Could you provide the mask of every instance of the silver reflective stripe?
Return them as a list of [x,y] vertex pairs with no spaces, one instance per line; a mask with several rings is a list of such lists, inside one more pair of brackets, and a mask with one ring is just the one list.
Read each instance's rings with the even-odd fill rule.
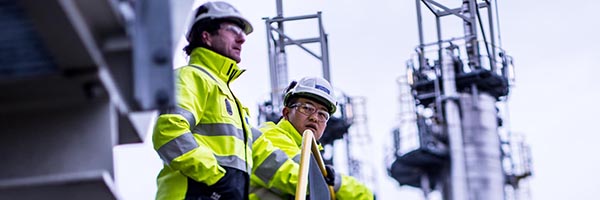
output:
[[196,121],[194,115],[189,111],[185,109],[180,107],[176,107],[176,108],[168,110],[166,114],[177,114],[182,116],[186,119],[190,126],[190,130],[193,130],[193,127],[195,127]]
[[231,124],[227,124],[219,123],[217,124],[198,124],[193,130],[194,133],[199,134],[205,136],[233,136],[243,141],[244,141],[244,131],[241,129],[237,128],[233,125]]
[[246,168],[246,162],[238,157],[233,155],[231,156],[221,156],[215,155],[215,157],[217,160],[219,164],[219,165],[234,168],[245,172],[249,172],[248,171]]
[[341,186],[342,182],[342,177],[339,173],[335,173],[334,187],[334,191],[337,192],[338,192]]
[[255,128],[251,128],[252,135],[253,137],[253,141],[256,141],[262,134],[263,133],[259,130]]
[[298,154],[295,156],[294,156],[292,160],[299,164],[300,163],[301,155],[300,153]]
[[251,130],[252,137],[252,141],[250,141],[248,146],[252,147],[254,142],[262,135],[262,132],[261,131],[257,129],[252,127]]
[[168,164],[174,159],[198,147],[199,145],[195,140],[191,132],[187,132],[173,139],[160,147],[157,151],[159,155],[164,162]]
[[270,181],[279,168],[287,161],[288,157],[282,150],[278,149],[277,149],[268,156],[258,167],[255,172],[255,175],[263,181],[264,183],[268,185]]
[[207,71],[202,67],[195,65],[189,65],[191,66],[197,69],[198,69],[206,74],[212,79],[215,81],[217,81],[212,75],[212,74]]

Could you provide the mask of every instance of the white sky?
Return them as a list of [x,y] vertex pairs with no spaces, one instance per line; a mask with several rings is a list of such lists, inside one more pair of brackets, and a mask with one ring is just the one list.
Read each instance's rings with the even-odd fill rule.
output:
[[[600,49],[600,24],[595,13],[600,3],[592,0],[572,2],[562,1],[513,1],[498,1],[501,27],[502,46],[515,60],[517,84],[511,91],[509,105],[511,130],[525,134],[532,149],[534,178],[530,181],[532,199],[593,199],[600,195],[600,171],[600,157],[591,154],[600,151],[599,139],[596,118],[600,112],[600,86],[595,76],[600,74]],[[383,157],[383,143],[392,139],[389,133],[397,123],[398,105],[398,88],[396,81],[418,42],[415,1],[383,0],[360,1],[356,0],[339,1],[293,0],[284,2],[284,16],[310,15],[322,10],[325,30],[328,34],[332,84],[351,96],[366,96],[370,134],[374,141],[375,162],[379,167],[378,199],[421,199],[419,191],[408,187],[401,187],[391,178],[386,175]],[[270,86],[264,17],[276,16],[275,0],[265,1],[229,1],[253,23],[254,31],[248,38],[243,50],[241,66],[249,70],[233,84],[235,94],[257,116],[257,104],[270,92]],[[116,183],[124,200],[153,199],[156,188],[155,179],[162,164],[152,149],[149,138],[145,144],[126,145],[115,148]],[[288,56],[290,81],[306,75],[320,75],[319,63],[307,54],[291,46]],[[310,23],[307,27],[295,28],[286,25],[286,31],[294,37],[313,37],[317,27],[316,23]],[[445,1],[440,1],[448,5],[455,5],[457,1]],[[179,60],[175,65],[181,65],[184,61]]]

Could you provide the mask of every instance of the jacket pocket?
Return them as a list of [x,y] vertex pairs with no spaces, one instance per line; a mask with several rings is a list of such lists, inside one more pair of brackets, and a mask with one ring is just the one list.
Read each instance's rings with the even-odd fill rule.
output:
[[219,87],[219,94],[220,94],[218,98],[219,103],[218,103],[221,114],[221,116],[225,119],[233,120],[234,119],[238,119],[239,117],[238,109],[236,103],[235,99],[232,94],[228,91],[224,91],[225,89],[221,87]]

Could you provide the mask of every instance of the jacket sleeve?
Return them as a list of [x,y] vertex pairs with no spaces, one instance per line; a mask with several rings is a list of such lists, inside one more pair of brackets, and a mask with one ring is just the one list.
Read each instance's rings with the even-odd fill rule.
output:
[[[341,175],[341,187],[335,189],[336,199],[343,200],[373,200],[374,198],[373,194],[370,189],[353,177],[345,175]],[[339,175],[336,179],[340,177]]]
[[253,172],[251,178],[252,182],[277,193],[284,194],[294,195],[298,181],[299,164],[292,160],[292,155],[300,154],[300,150],[292,141],[281,134],[274,134],[271,132],[266,132],[255,141],[252,148],[254,161]]
[[153,144],[155,149],[165,164],[173,170],[177,170],[196,181],[212,185],[224,176],[226,170],[218,165],[217,161],[213,154],[212,150],[196,140],[191,130],[198,122],[197,120],[202,116],[202,107],[207,106],[207,97],[212,91],[207,85],[205,75],[197,72],[190,68],[184,67],[176,70],[176,98],[178,105],[175,109],[160,115],[158,118],[153,131]]

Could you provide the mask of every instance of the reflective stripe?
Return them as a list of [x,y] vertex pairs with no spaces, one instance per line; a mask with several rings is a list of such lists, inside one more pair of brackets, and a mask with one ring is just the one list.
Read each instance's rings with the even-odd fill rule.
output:
[[212,75],[212,74],[207,71],[202,67],[195,65],[189,65],[191,66],[197,69],[198,69],[206,74],[212,79],[217,82],[217,81]]
[[270,181],[279,168],[287,161],[288,157],[282,150],[277,149],[268,156],[258,167],[255,172],[255,175],[259,178],[266,184],[268,185]]
[[252,135],[253,137],[253,141],[256,141],[263,133],[259,130],[255,128],[251,128]]
[[218,124],[198,124],[193,130],[194,134],[199,134],[205,136],[232,136],[244,141],[244,134],[243,130],[235,127],[234,125],[230,124],[216,123]]
[[199,146],[191,132],[187,132],[173,139],[160,147],[157,151],[159,155],[164,162],[168,164],[174,159],[198,147]]
[[262,132],[261,131],[257,129],[252,127],[251,130],[252,137],[252,141],[249,142],[248,146],[251,147],[252,147],[254,142],[262,135]]
[[334,192],[338,192],[341,187],[342,181],[342,177],[339,173],[335,173],[334,186]]
[[248,172],[246,168],[246,162],[238,157],[234,155],[228,156],[221,156],[215,155],[215,157],[217,160],[219,164],[219,165],[234,168],[240,170],[244,172]]
[[165,113],[162,114],[177,114],[183,116],[187,121],[190,126],[190,130],[193,130],[193,126],[194,128],[196,124],[196,121],[194,116],[191,112],[185,109],[180,107],[177,107],[173,109],[170,109]]
[[301,155],[300,153],[298,154],[295,156],[294,156],[292,160],[299,164],[300,163]]

